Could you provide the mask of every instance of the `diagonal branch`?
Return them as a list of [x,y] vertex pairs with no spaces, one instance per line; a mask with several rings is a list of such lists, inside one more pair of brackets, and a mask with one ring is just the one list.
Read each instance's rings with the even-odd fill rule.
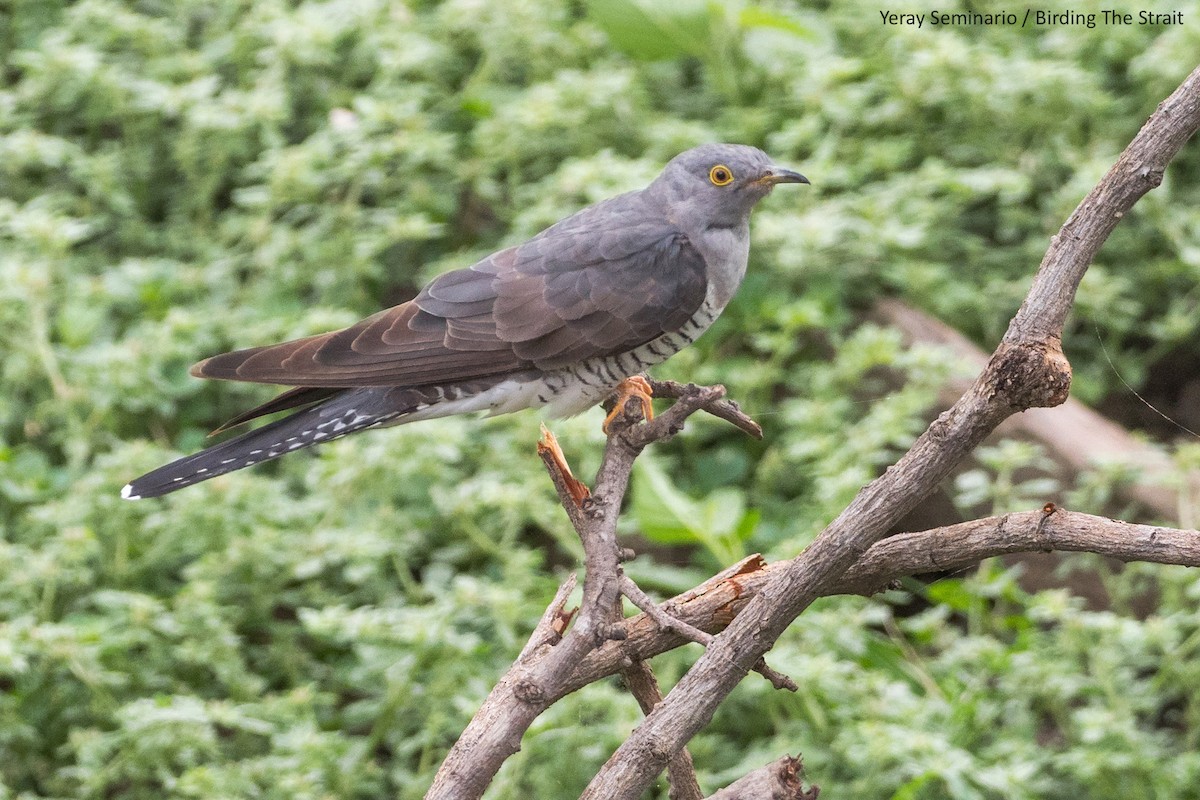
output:
[[[622,638],[589,645],[577,664],[545,659],[560,648],[572,614],[564,606],[576,583],[573,575],[561,587],[509,672],[500,680],[444,762],[427,797],[479,798],[494,775],[485,771],[497,766],[516,750],[528,723],[552,703],[592,682],[632,669],[654,656],[692,641],[692,637],[664,627],[658,613],[643,613],[622,621]],[[828,594],[874,594],[903,576],[962,569],[991,556],[1034,551],[1087,551],[1126,561],[1142,561],[1200,567],[1200,532],[1125,523],[1047,506],[1043,510],[986,518],[922,532],[895,535],[873,545],[858,563],[830,587]],[[673,620],[710,635],[721,632],[780,575],[791,569],[791,561],[768,564],[754,554],[662,605]],[[672,786],[691,786],[686,759],[679,759]],[[642,703],[651,690],[642,688],[635,692]],[[564,503],[575,501],[564,491]]]
[[[703,794],[698,783],[691,755],[686,747],[670,759],[667,767],[670,787],[669,794],[670,800],[702,800]],[[643,713],[648,714],[663,698],[657,681],[648,662],[639,660],[632,662],[629,667],[622,669],[621,674],[627,686],[638,702]]]
[[[1181,517],[1178,483],[1183,482],[1193,494],[1200,497],[1200,468],[1184,475],[1163,449],[1139,438],[1124,428],[1074,398],[1069,398],[1065,403],[1053,409],[1035,408],[1008,418],[997,430],[998,434],[1028,436],[1045,446],[1052,458],[1070,470],[1078,472],[1098,464],[1114,462],[1134,467],[1135,476],[1129,484],[1116,487],[1121,496],[1144,506],[1154,517],[1184,525],[1191,523]],[[986,366],[989,356],[957,330],[894,297],[877,300],[870,313],[872,318],[902,332],[909,342],[935,344],[947,351],[947,360],[979,372]],[[948,407],[971,386],[971,378],[953,375],[939,393],[939,403]]]
[[[872,546],[860,561],[830,588],[829,594],[873,595],[902,577],[967,568],[988,557],[1034,551],[1090,552],[1122,560],[1200,567],[1200,531],[1131,524],[1055,508],[991,517],[929,530],[892,536]],[[489,765],[494,756],[487,750],[522,734],[527,705],[543,708],[586,685],[616,674],[626,674],[652,657],[686,644],[690,638],[664,629],[652,615],[643,613],[624,620],[625,639],[609,641],[591,651],[564,676],[559,676],[548,695],[532,694],[527,678],[547,652],[557,647],[570,616],[563,608],[575,584],[573,575],[562,585],[513,666],[493,690],[442,767],[429,796],[463,798],[480,797],[492,775],[479,776],[476,767]],[[788,560],[768,564],[755,554],[664,604],[675,619],[713,635],[726,628],[776,577],[790,569]],[[679,762],[680,776],[689,775],[685,761]],[[672,778],[672,785],[688,784],[686,778]],[[643,703],[642,688],[635,693]],[[649,707],[661,701],[656,696]]]
[[1200,67],[1154,113],[1114,165],[1053,238],[1026,299],[982,375],[954,407],[939,417],[896,465],[866,487],[815,541],[764,588],[732,625],[718,637],[668,695],[605,764],[582,796],[591,800],[636,800],[670,760],[711,718],[716,708],[794,619],[818,597],[830,591],[842,575],[905,514],[931,492],[971,450],[1007,416],[1027,408],[1060,404],[1068,395],[1071,370],[1061,350],[1061,331],[1083,273],[1111,231],[1142,195],[1160,183],[1167,164],[1200,126]]

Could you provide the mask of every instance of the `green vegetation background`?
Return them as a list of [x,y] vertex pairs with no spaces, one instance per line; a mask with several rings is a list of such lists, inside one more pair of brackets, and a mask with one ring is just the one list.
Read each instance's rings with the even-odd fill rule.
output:
[[[367,435],[207,483],[161,501],[121,502],[116,493],[129,478],[204,443],[205,432],[270,391],[188,378],[187,365],[214,352],[329,330],[411,295],[428,278],[527,236],[582,205],[646,183],[676,151],[710,139],[756,143],[813,178],[812,189],[776,193],[756,214],[751,274],[735,303],[705,339],[658,374],[727,385],[768,430],[761,444],[704,420],[642,464],[626,529],[651,550],[630,567],[650,589],[672,593],[747,552],[792,555],[922,428],[946,365],[938,352],[902,349],[894,332],[858,323],[871,298],[894,293],[952,323],[990,349],[1018,304],[1049,237],[1154,108],[1195,64],[1200,30],[1193,11],[1175,28],[885,27],[873,2],[789,3],[508,0],[284,2],[280,0],[11,0],[0,10],[0,798],[419,798],[445,751],[506,665],[579,552],[533,450],[539,416],[441,421]],[[783,752],[802,752],[811,778],[839,798],[1184,798],[1200,796],[1200,587],[1186,570],[1134,567],[1118,573],[1085,558],[1069,561],[1108,592],[1111,608],[1092,612],[1065,589],[1026,594],[1002,565],[876,598],[823,601],[777,647],[771,663],[800,681],[796,695],[748,679],[692,745],[709,791]],[[1135,387],[1163,357],[1200,360],[1200,146],[1194,143],[1112,237],[1082,286],[1067,345],[1076,370],[1075,396],[1094,403],[1123,391],[1098,342]],[[640,716],[614,681],[573,695],[539,720],[490,792],[490,798],[573,797]],[[993,446],[949,491],[966,514],[1057,501],[1082,510],[1111,510],[1124,469],[1109,466],[1067,484],[1026,444]],[[584,475],[597,464],[598,412],[554,426]],[[655,662],[669,685],[696,655],[690,648]],[[1156,609],[1143,620],[1133,606],[1152,589]],[[1146,1],[1146,10],[1177,11],[1181,3]],[[1100,8],[1062,0],[1056,10]]]

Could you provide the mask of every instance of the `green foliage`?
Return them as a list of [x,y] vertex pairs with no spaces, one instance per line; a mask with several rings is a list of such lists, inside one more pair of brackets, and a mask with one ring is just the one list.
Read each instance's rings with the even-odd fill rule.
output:
[[[921,430],[947,365],[941,352],[905,349],[894,332],[858,324],[860,308],[881,292],[904,296],[991,346],[1016,308],[1048,238],[1200,50],[1197,28],[885,28],[865,0],[802,8],[787,2],[375,0],[150,2],[19,0],[0,12],[0,622],[0,798],[420,797],[441,757],[522,642],[579,551],[532,450],[538,417],[434,422],[362,436],[199,486],[160,502],[122,503],[116,493],[129,477],[203,443],[206,431],[268,393],[252,386],[206,384],[187,377],[187,365],[217,351],[328,330],[410,295],[427,278],[529,235],[584,204],[645,184],[676,151],[714,138],[759,144],[813,178],[813,188],[768,200],[757,214],[750,276],[712,333],[661,369],[661,376],[724,384],[767,429],[762,443],[703,419],[640,465],[626,525],[657,548],[628,566],[647,586],[677,590],[747,551],[792,556]],[[1196,584],[1182,571],[1081,562],[1114,600],[1111,612],[1087,611],[1062,591],[1026,596],[999,565],[921,591],[928,610],[903,619],[884,602],[826,600],[790,632],[771,662],[801,680],[796,696],[748,680],[694,744],[709,789],[783,752],[803,752],[813,778],[837,794],[866,797],[1194,797],[1200,783]],[[1200,158],[1191,147],[1113,236],[1083,283],[1067,344],[1080,397],[1094,401],[1142,382],[1155,358],[1199,359],[1200,228],[1195,216]],[[638,718],[636,706],[615,683],[601,683],[555,706],[530,732],[489,796],[554,797],[577,793]],[[967,503],[1002,509],[1045,499],[1053,486],[1028,483],[1036,455],[1002,443],[959,481]],[[1059,489],[1075,508],[1108,508],[1129,471],[1112,464]],[[595,415],[554,424],[580,475],[595,470],[601,440]],[[655,662],[668,684],[694,656],[689,648]],[[1153,589],[1156,614],[1141,621],[1131,611]]]
[[[1060,590],[1025,596],[1000,572],[962,580],[963,597],[993,597],[977,634],[965,636],[955,619],[959,612],[944,602],[908,619],[895,618],[886,605],[855,599],[826,600],[809,612],[772,653],[772,666],[806,677],[797,695],[776,693],[762,682],[745,682],[715,722],[755,740],[766,728],[804,753],[807,771],[852,796],[905,798],[1194,797],[1200,761],[1194,748],[1196,728],[1194,694],[1188,683],[1196,662],[1176,656],[1194,652],[1199,640],[1193,614],[1169,614],[1145,623],[1113,614],[1083,611],[1081,602]],[[766,757],[769,752],[716,751],[731,775]],[[1195,585],[1184,570],[1157,571],[1169,585]]]
[[644,456],[636,463],[632,506],[630,510],[638,530],[653,542],[664,544],[697,543],[708,551],[717,570],[745,556],[744,543],[753,533],[760,516],[756,511],[747,509],[745,493],[730,487],[721,487],[713,490],[700,502],[677,490],[663,469],[650,457]]
[[[1015,440],[1006,440],[996,445],[979,447],[974,454],[979,463],[979,468],[964,471],[955,478],[956,499],[959,506],[966,509],[982,508],[984,514],[997,514],[1034,508],[1042,504],[1059,490],[1059,481],[1050,474],[1055,466],[1039,445]],[[1025,471],[1037,471],[1042,474],[1021,474]]]

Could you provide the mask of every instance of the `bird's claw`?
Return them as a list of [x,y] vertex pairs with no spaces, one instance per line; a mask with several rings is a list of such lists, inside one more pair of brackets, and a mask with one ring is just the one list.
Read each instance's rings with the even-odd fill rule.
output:
[[603,433],[607,434],[612,423],[617,417],[623,413],[627,402],[632,399],[636,399],[640,404],[643,418],[648,422],[654,418],[652,402],[653,392],[650,384],[642,375],[636,375],[624,379],[618,384],[614,392],[615,400],[612,408],[606,417],[602,426]]

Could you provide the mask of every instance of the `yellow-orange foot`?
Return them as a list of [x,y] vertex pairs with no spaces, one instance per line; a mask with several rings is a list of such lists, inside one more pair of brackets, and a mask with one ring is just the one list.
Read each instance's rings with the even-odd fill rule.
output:
[[584,483],[575,478],[557,441],[552,432],[542,425],[542,437],[537,444],[537,451],[540,457],[547,458],[553,463],[553,467],[561,477],[567,492],[578,507],[582,507],[584,501],[590,497],[590,490]]
[[631,399],[635,399],[640,403],[643,417],[647,421],[654,419],[653,409],[651,400],[653,395],[652,389],[648,381],[638,374],[620,381],[615,390],[616,399],[612,409],[607,416],[602,427],[603,432],[607,434],[610,426],[614,419],[624,411],[625,404]]

